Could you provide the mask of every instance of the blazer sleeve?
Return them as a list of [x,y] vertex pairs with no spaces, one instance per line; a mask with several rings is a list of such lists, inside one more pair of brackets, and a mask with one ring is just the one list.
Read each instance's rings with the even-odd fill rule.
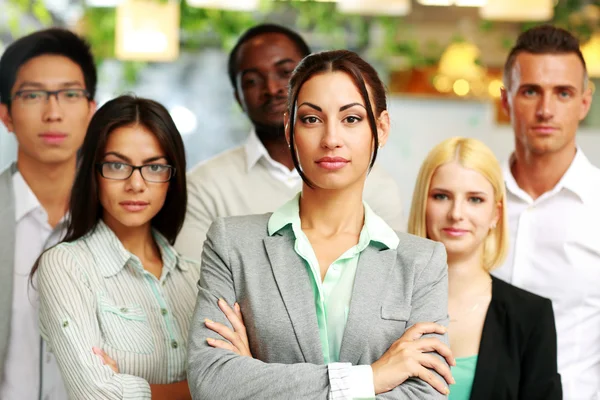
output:
[[[427,262],[420,265],[415,280],[411,308],[411,314],[406,324],[407,329],[419,322],[434,322],[447,327],[449,322],[448,313],[448,271],[445,247],[440,243],[435,243],[431,256]],[[410,378],[401,385],[389,392],[378,395],[377,399],[385,400],[400,399],[446,399],[447,397],[439,392],[423,380],[416,378]],[[449,346],[448,335],[430,334],[422,337],[436,337]],[[429,369],[437,378],[447,386],[445,379],[432,369]],[[442,362],[446,363],[446,359],[434,352],[433,355],[439,358]]]
[[519,391],[519,399],[536,400],[562,400],[562,390],[561,379],[557,367],[557,340],[554,315],[551,301],[544,298],[537,312],[531,314],[539,316],[527,341],[521,364],[521,377]]
[[187,185],[188,195],[186,216],[181,230],[177,237],[175,245],[176,250],[182,255],[193,260],[201,260],[203,244],[206,238],[207,232],[212,223],[217,217],[217,211],[214,199],[210,191],[203,182],[197,182],[193,179],[189,179]]
[[224,220],[219,218],[212,225],[207,235],[202,258],[198,297],[190,328],[188,347],[188,382],[193,399],[224,398],[233,400],[238,399],[261,398],[286,400],[292,398],[327,399],[329,394],[328,365],[316,365],[307,363],[291,364],[272,364],[248,357],[241,356],[229,351],[210,347],[206,342],[207,338],[216,336],[221,339],[216,333],[206,328],[204,322],[205,318],[231,326],[216,303],[220,297],[232,305],[236,299],[226,244],[228,240]]
[[40,327],[42,335],[55,355],[70,398],[75,399],[101,399],[105,400],[140,399],[151,399],[150,387],[147,381],[137,376],[114,373],[110,367],[102,363],[100,358],[92,352],[92,347],[101,347],[101,334],[98,321],[96,317],[95,296],[88,286],[86,276],[80,268],[75,257],[66,246],[60,246],[47,251],[41,258],[38,273],[38,281],[40,301]]

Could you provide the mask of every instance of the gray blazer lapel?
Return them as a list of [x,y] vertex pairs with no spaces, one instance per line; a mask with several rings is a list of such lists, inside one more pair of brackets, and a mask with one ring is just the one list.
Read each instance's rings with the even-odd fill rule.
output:
[[282,236],[278,234],[264,239],[265,246],[278,287],[294,329],[296,337],[306,363],[323,364],[324,360],[317,321],[313,290],[310,281],[309,273],[301,257],[295,252],[294,247],[295,240],[292,233],[286,230]]
[[0,376],[3,376],[5,362],[10,334],[12,309],[13,278],[16,228],[15,213],[14,194],[12,182],[12,172],[15,168],[14,165],[0,174]]
[[372,246],[368,246],[360,255],[350,305],[349,313],[340,350],[340,362],[349,362],[356,366],[359,362],[360,357],[367,345],[369,337],[368,331],[372,326],[376,326],[381,314],[382,300],[381,291],[386,289],[389,274],[396,262],[397,249],[380,250]]

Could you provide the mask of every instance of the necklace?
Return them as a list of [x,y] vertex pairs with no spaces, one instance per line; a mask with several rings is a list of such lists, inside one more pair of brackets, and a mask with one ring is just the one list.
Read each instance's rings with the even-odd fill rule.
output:
[[[476,303],[468,310],[465,312],[458,315],[458,317],[454,317],[450,316],[450,322],[458,322],[461,320],[465,317],[476,311],[483,302],[487,300],[487,295],[486,298],[481,299]],[[492,283],[492,279],[490,277],[489,283],[481,293],[474,297],[478,297],[482,295],[487,292]]]

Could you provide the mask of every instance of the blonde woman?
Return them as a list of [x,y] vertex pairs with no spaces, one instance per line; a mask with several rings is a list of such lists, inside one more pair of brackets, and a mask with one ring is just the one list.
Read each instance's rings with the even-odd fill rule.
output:
[[451,387],[450,400],[501,399],[562,399],[560,376],[557,371],[556,348],[556,332],[552,305],[549,300],[522,290],[491,276],[489,272],[502,263],[506,256],[508,245],[504,183],[501,168],[491,150],[478,140],[465,138],[451,138],[439,144],[429,153],[420,170],[413,197],[408,229],[410,233],[444,243],[447,251],[449,274],[449,332],[451,348],[457,365],[451,369],[457,383]]

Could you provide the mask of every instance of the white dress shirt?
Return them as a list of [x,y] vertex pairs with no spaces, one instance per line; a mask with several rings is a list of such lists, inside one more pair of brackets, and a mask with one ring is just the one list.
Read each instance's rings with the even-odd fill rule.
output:
[[249,170],[258,163],[262,163],[267,169],[272,176],[290,188],[296,188],[300,191],[302,180],[299,174],[295,168],[291,170],[282,164],[272,159],[268,152],[258,137],[254,129],[253,129],[248,137],[244,146],[246,154],[247,169]]
[[29,285],[29,276],[33,265],[43,250],[57,243],[64,233],[64,220],[54,229],[49,225],[47,214],[19,172],[13,174],[13,184],[15,196],[16,220],[16,237],[11,328],[11,333],[4,375],[0,384],[0,400],[64,400],[68,399],[55,358],[46,348],[41,339],[38,320],[38,300],[37,291]]
[[558,367],[562,380],[564,399],[569,400],[600,399],[600,236],[598,232],[600,225],[600,170],[591,164],[579,148],[573,162],[558,184],[551,190],[534,200],[518,186],[507,162],[504,169],[507,192],[507,203],[511,245],[507,262],[492,274],[517,286],[552,300],[556,321],[558,348]]

